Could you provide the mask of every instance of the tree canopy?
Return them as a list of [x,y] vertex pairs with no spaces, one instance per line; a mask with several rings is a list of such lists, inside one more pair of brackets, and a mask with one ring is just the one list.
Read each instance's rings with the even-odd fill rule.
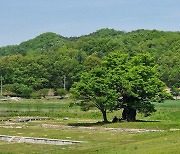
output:
[[72,92],[75,96],[83,101],[88,102],[93,102],[98,109],[102,112],[104,122],[107,122],[106,111],[108,110],[113,111],[122,108],[124,109],[122,119],[130,121],[136,121],[136,113],[137,111],[144,114],[147,116],[156,111],[152,102],[158,102],[163,100],[167,95],[165,91],[164,92],[165,85],[159,78],[156,66],[155,66],[153,58],[148,54],[138,54],[135,56],[131,56],[128,54],[123,54],[116,52],[105,57],[103,61],[102,66],[95,68],[89,72],[82,75],[79,82],[75,83],[74,88],[72,88]]
[[[72,94],[73,92],[74,97],[79,99],[86,103],[93,103],[101,112],[102,113],[104,122],[108,122],[106,114],[107,109],[108,110],[112,111],[113,110],[115,106],[117,106],[118,93],[116,93],[116,90],[111,87],[111,80],[109,80],[107,76],[107,72],[106,68],[100,67],[99,68],[95,68],[88,73],[84,73],[81,77],[81,80],[78,82],[74,84],[74,88],[71,89]],[[84,105],[86,104],[81,104]]]

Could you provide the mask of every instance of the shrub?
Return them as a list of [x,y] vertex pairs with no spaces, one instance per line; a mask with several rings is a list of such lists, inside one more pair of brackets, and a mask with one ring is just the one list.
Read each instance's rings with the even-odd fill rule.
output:
[[31,98],[36,99],[37,99],[41,98],[41,94],[40,91],[33,91],[31,94]]
[[57,95],[62,97],[66,95],[67,93],[67,91],[62,88],[60,88],[56,90]]
[[47,97],[49,90],[50,89],[45,88],[40,90],[39,91],[40,95],[45,98],[46,95]]

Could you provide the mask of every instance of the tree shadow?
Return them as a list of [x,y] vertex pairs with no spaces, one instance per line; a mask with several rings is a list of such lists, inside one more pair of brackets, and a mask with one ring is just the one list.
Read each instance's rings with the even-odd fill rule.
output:
[[134,122],[161,122],[158,120],[137,120]]
[[[86,127],[101,126],[111,124],[113,124],[115,122],[109,122],[107,123],[100,121],[92,123],[91,122],[87,123],[88,122],[84,123],[68,123],[68,126],[81,127]],[[142,123],[146,122],[144,123],[148,122],[150,123],[153,122],[161,122],[157,120],[137,120],[133,122],[144,122]],[[123,120],[116,122],[115,123],[120,123],[118,124],[122,123],[126,123],[124,122],[129,123],[127,121]]]
[[99,121],[98,122],[90,123],[91,122],[87,123],[68,123],[68,126],[72,126],[81,127],[87,127],[100,126],[106,125],[111,123],[113,122],[104,123],[106,122]]

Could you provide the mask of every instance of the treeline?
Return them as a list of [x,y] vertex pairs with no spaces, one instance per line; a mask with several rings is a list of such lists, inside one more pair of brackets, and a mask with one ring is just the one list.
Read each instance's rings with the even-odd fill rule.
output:
[[50,32],[42,34],[31,40],[21,43],[20,45],[10,46],[0,48],[0,72],[3,77],[4,93],[9,94],[26,97],[30,97],[32,93],[45,89],[54,89],[55,91],[59,88],[63,88],[64,82],[64,78],[66,83],[66,89],[69,90],[74,82],[78,81],[82,73],[82,72],[89,71],[93,68],[101,64],[103,57],[114,51],[120,51],[120,53],[127,53],[132,56],[142,53],[150,53],[154,58],[158,68],[160,78],[166,83],[168,87],[180,87],[180,38],[180,32],[166,32],[154,30],[140,30],[129,32],[118,31],[111,29],[102,29],[85,36],[67,38]]

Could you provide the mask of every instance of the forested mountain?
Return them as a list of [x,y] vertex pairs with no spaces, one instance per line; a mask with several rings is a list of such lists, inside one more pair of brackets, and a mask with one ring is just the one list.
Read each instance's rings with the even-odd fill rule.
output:
[[96,31],[96,32],[91,33],[88,35],[86,36],[100,37],[114,37],[125,34],[125,32],[123,31],[119,31],[112,29],[104,28],[106,29],[101,29]]
[[27,97],[34,91],[46,88],[50,88],[55,89],[64,87],[63,86],[64,77],[66,77],[66,88],[69,89],[76,80],[77,82],[82,72],[91,70],[93,68],[101,64],[103,57],[114,51],[119,51],[122,53],[127,53],[133,56],[139,53],[149,53],[153,56],[159,70],[160,78],[170,87],[174,86],[180,88],[180,32],[168,32],[153,30],[140,30],[129,32],[117,31],[113,29],[102,29],[93,33],[79,37],[75,37],[67,38],[50,32],[39,35],[35,38],[17,45],[4,47],[0,48],[0,71],[3,76],[4,89],[15,94]]
[[61,46],[65,44],[68,40],[68,39],[64,37],[51,32],[47,32],[40,35],[33,39],[23,42],[22,43],[18,45],[14,45],[0,48],[0,55],[2,56],[16,54],[20,54],[24,55],[30,52],[42,53],[43,51],[56,46],[60,47]]

